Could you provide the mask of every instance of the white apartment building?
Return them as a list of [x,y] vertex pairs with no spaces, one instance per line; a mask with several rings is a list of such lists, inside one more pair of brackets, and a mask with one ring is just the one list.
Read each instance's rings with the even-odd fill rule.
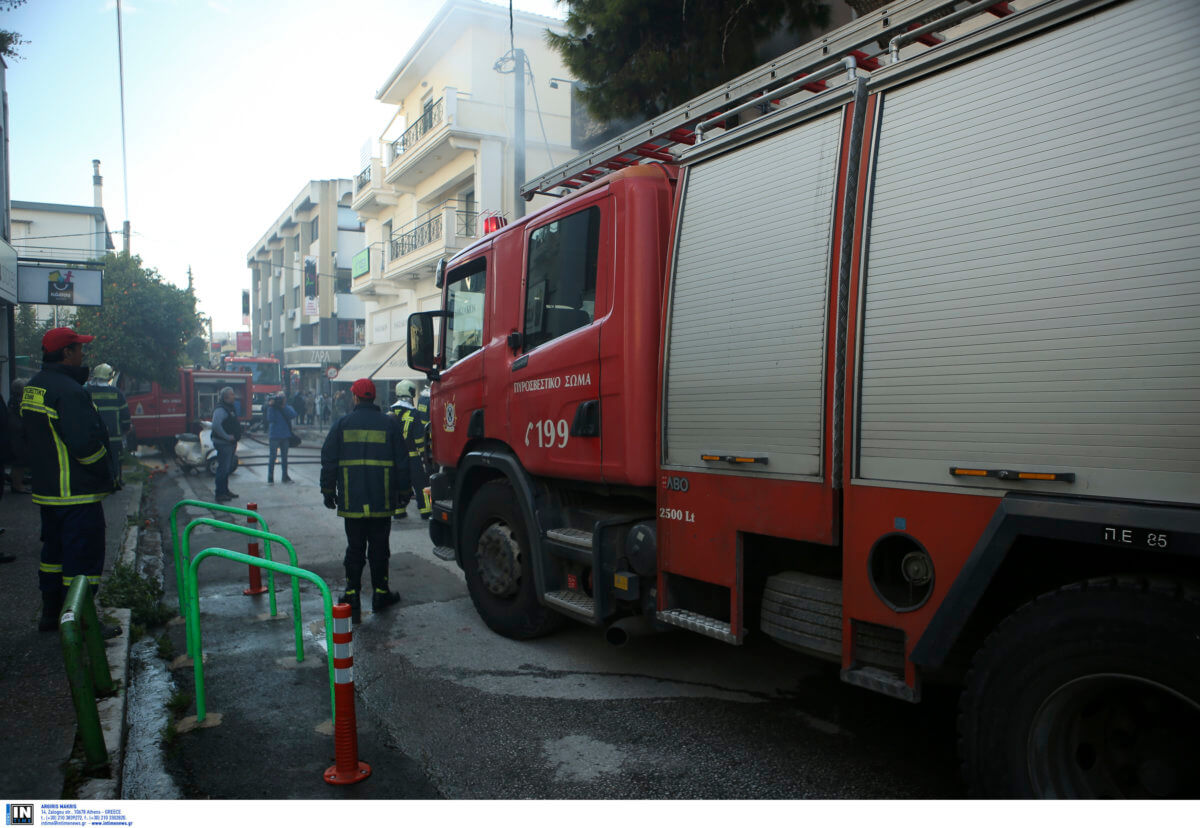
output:
[[247,254],[247,265],[251,272],[250,296],[252,348],[255,355],[279,357],[289,390],[328,391],[327,372],[348,362],[365,342],[363,300],[351,294],[350,264],[355,254],[364,247],[362,226],[351,207],[353,182],[347,179],[309,181]]
[[479,236],[483,218],[496,214],[510,219],[537,208],[545,199],[521,205],[518,190],[523,181],[576,155],[571,142],[572,81],[558,54],[544,43],[545,30],[563,31],[562,20],[516,11],[513,15],[513,47],[524,54],[525,175],[517,181],[515,60],[510,46],[509,9],[477,0],[448,0],[376,94],[376,98],[393,109],[386,127],[364,155],[363,166],[354,183],[353,208],[365,224],[365,241],[353,268],[352,292],[367,303],[367,348],[339,374],[338,383],[369,376],[384,386],[397,379],[419,376],[407,368],[404,345],[407,315],[439,306],[440,295],[433,278],[438,260],[451,255]]

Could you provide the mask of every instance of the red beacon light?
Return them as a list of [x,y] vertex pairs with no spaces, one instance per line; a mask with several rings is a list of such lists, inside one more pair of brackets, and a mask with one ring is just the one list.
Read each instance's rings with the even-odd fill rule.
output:
[[507,224],[507,220],[503,217],[499,215],[488,215],[483,218],[481,235],[485,236],[503,227]]

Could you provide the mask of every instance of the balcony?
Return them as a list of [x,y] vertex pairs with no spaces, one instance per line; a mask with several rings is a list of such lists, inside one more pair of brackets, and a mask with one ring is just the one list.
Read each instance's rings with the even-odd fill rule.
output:
[[445,122],[445,97],[437,101],[424,111],[414,124],[407,129],[401,137],[392,142],[391,149],[390,164],[417,145],[424,136],[433,129],[435,125],[440,126]]
[[415,193],[421,185],[452,162],[462,167],[461,155],[478,149],[481,139],[496,142],[497,148],[505,138],[506,123],[504,105],[473,101],[453,87],[444,87],[444,96],[428,109],[422,112],[400,137],[391,142],[385,153],[388,157],[383,181],[393,186],[399,192]]
[[439,205],[393,233],[387,247],[388,256],[384,276],[405,276],[415,279],[432,274],[438,260],[460,250],[476,238],[479,213],[468,204],[457,201],[448,201]]
[[398,197],[393,187],[384,182],[382,162],[377,158],[372,158],[367,166],[356,176],[354,194],[351,207],[354,211],[367,217],[375,218],[398,203]]

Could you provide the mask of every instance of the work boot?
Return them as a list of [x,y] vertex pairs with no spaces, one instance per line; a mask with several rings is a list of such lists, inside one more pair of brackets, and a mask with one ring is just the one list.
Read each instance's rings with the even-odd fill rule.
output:
[[43,592],[41,617],[38,624],[38,630],[42,632],[55,631],[59,628],[59,620],[64,599],[64,595],[58,594],[49,597]]
[[351,608],[351,617],[352,623],[357,625],[361,623],[361,601],[358,592],[346,592],[339,597],[339,603],[349,604]]
[[282,483],[287,484],[293,483],[294,482],[292,478],[286,475],[285,474],[282,478]]
[[373,596],[372,607],[373,613],[379,613],[396,604],[400,603],[401,597],[399,593],[395,591],[383,591],[375,590]]

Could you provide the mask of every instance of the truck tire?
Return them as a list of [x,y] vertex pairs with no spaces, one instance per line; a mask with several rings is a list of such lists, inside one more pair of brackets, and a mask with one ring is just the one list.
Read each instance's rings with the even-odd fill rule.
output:
[[468,506],[463,522],[461,557],[468,590],[476,610],[490,629],[505,637],[521,640],[543,636],[559,628],[565,619],[539,602],[531,566],[529,534],[512,488],[506,481],[493,481],[483,484]]
[[1035,599],[1002,622],[976,654],[960,703],[958,722],[962,769],[971,794],[988,798],[1194,798],[1200,795],[1200,650],[1200,593],[1172,581],[1125,575],[1073,584]]

